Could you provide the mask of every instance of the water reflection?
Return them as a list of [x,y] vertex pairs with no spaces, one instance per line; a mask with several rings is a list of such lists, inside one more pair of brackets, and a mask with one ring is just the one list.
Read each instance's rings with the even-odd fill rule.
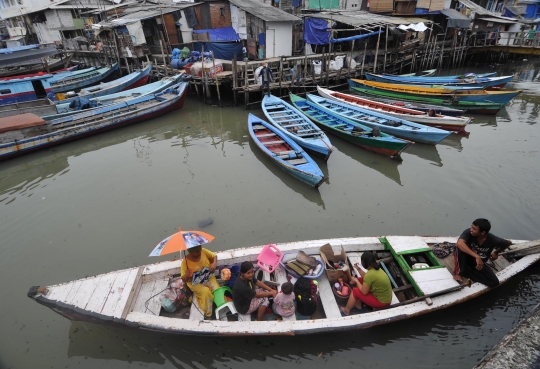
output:
[[[419,143],[415,143],[414,145],[409,146],[405,152],[405,154],[411,154],[416,156],[422,159],[431,162],[429,163],[439,167],[443,166],[442,160],[439,154],[437,147],[434,145],[428,145]],[[448,139],[447,137],[443,142]]]
[[[264,154],[261,151],[256,144],[249,140],[249,145],[250,149],[259,162],[265,166],[273,175],[281,180],[287,187],[300,194],[306,199],[325,209],[325,205],[321,195],[318,189],[313,188],[294,178],[283,170],[279,168]],[[317,163],[327,178],[322,185],[328,184],[329,182],[328,168],[326,164],[322,165],[320,160]]]
[[[498,288],[476,299],[426,315],[368,329],[345,332],[293,337],[210,337],[178,336],[97,325],[87,323],[71,322],[67,354],[69,358],[80,357],[142,363],[168,364],[177,368],[196,367],[213,368],[232,364],[249,362],[253,365],[268,367],[281,363],[298,363],[307,360],[305,364],[313,365],[320,361],[320,365],[328,366],[332,361],[344,365],[364,350],[369,350],[369,355],[362,356],[362,364],[366,367],[394,367],[396,358],[406,360],[410,356],[421,355],[414,362],[414,368],[431,368],[435,365],[446,368],[465,367],[463,358],[480,357],[536,305],[540,300],[540,266],[535,266]],[[435,349],[441,346],[447,346],[450,351],[444,356]]]
[[467,139],[470,137],[467,135],[465,136],[457,134],[451,134],[446,138],[439,143],[438,145],[446,146],[455,149],[459,152],[463,151],[462,139]]
[[[401,161],[373,153],[337,138],[334,138],[331,143],[341,152],[365,166],[379,172],[388,178],[400,185],[402,185],[398,168],[399,165],[401,165]],[[407,150],[412,146],[411,144]]]

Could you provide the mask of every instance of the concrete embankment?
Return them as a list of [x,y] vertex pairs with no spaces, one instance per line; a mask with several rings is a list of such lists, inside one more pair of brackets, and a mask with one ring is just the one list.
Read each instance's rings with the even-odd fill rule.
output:
[[540,368],[540,305],[537,305],[533,311],[524,319],[494,347],[493,347],[473,369],[505,369],[509,368],[518,369],[535,369]]

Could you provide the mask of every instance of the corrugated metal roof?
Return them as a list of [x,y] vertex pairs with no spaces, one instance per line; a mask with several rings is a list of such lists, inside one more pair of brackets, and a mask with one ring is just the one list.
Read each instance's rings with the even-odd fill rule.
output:
[[432,23],[431,21],[423,18],[415,17],[395,17],[379,15],[361,11],[351,13],[325,12],[313,14],[306,14],[303,16],[332,20],[358,28],[367,27],[377,27],[380,25],[388,25],[392,26],[401,25],[405,25],[422,22],[427,23]]
[[301,19],[295,16],[280,9],[261,2],[257,0],[230,0],[230,3],[243,10],[265,21],[300,21]]
[[[499,23],[516,23],[520,22],[515,19],[500,16],[499,14],[489,11],[486,9],[480,6],[469,0],[458,0],[459,2],[476,13],[479,19],[480,18],[486,18],[482,16],[486,16],[494,18],[497,18]],[[505,20],[508,22],[503,22],[500,20]]]
[[177,4],[173,7],[164,7],[160,8],[155,6],[138,6],[130,7],[120,14],[121,16],[115,19],[100,22],[98,25],[102,27],[108,28],[112,28],[121,25],[123,25],[150,18],[160,17],[162,14],[166,14],[189,7],[194,6],[199,4],[191,3],[184,4]]
[[520,21],[516,19],[512,20],[508,19],[504,19],[491,17],[483,17],[481,18],[477,18],[480,20],[497,23],[504,24],[511,24],[520,23]]

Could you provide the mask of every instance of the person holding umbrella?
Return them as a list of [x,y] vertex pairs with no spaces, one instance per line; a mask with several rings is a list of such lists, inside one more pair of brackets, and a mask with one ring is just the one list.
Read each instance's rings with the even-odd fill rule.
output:
[[160,242],[152,251],[149,256],[160,256],[175,252],[188,251],[181,263],[180,270],[182,280],[194,294],[201,312],[207,317],[212,316],[213,300],[213,291],[220,287],[214,274],[217,264],[218,259],[216,254],[201,246],[215,239],[212,235],[199,231],[182,231],[178,227],[178,232]]

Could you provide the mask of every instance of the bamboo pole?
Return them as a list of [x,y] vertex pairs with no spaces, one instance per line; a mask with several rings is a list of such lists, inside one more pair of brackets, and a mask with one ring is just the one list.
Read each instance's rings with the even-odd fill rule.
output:
[[217,93],[218,97],[219,107],[222,107],[221,99],[220,94],[219,87],[219,83],[215,66],[215,60],[214,56],[213,51],[211,51],[212,63],[213,64],[214,80],[216,85]]
[[367,50],[367,41],[365,44],[364,50],[362,63],[361,70],[361,76],[365,75],[364,74],[364,70],[365,58]]
[[350,75],[351,69],[350,65],[353,59],[353,53],[355,42],[355,40],[352,40],[351,48],[350,53],[349,61],[348,66],[348,78]]
[[375,55],[373,69],[373,73],[376,73],[377,65],[377,60],[379,48],[380,38],[381,26],[379,26],[379,30],[378,39],[377,41]]
[[383,67],[383,72],[387,71],[386,70],[387,53],[388,51],[388,35],[389,27],[390,26],[386,25],[386,29],[385,46],[385,51]]
[[237,106],[237,89],[238,85],[237,58],[237,53],[234,53],[234,58],[232,62],[233,78],[233,86],[234,102],[234,106]]

